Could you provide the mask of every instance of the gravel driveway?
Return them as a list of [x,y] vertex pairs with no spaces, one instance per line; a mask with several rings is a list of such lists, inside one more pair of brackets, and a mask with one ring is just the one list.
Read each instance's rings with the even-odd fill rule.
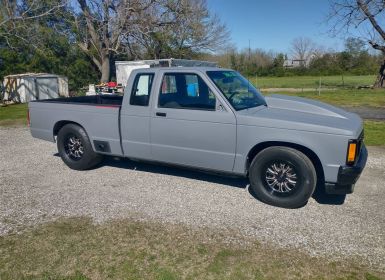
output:
[[366,169],[358,183],[354,194],[347,196],[344,204],[338,206],[331,201],[311,199],[306,207],[294,210],[281,209],[266,205],[254,199],[248,191],[246,179],[227,178],[174,168],[157,166],[125,160],[109,159],[104,166],[94,170],[83,172],[68,169],[57,155],[56,144],[33,139],[26,128],[0,128],[0,235],[61,217],[82,216],[91,216],[97,223],[111,219],[129,217],[213,228],[227,232],[236,232],[242,235],[280,246],[300,248],[313,255],[326,255],[334,258],[357,257],[377,268],[385,270],[385,148],[369,148],[369,158]]

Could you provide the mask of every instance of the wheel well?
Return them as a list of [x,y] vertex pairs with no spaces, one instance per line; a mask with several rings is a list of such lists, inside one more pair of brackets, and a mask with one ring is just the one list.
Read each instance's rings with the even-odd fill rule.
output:
[[57,136],[59,131],[60,131],[61,128],[68,124],[74,124],[79,126],[83,128],[84,129],[80,124],[72,121],[61,121],[57,122],[54,126],[53,133],[54,136]]
[[288,142],[274,141],[268,141],[270,142],[266,142],[260,143],[253,147],[248,154],[247,158],[246,167],[247,173],[253,160],[257,154],[266,148],[274,146],[280,146],[289,147],[297,150],[305,154],[312,162],[316,170],[317,176],[318,181],[319,183],[324,182],[324,173],[323,169],[322,164],[318,156],[310,149],[306,147],[301,145]]

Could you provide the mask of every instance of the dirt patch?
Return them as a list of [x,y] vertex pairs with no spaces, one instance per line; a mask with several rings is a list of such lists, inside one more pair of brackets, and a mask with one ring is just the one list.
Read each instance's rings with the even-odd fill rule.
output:
[[361,118],[365,119],[380,120],[385,120],[385,108],[381,108],[367,107],[359,106],[361,107],[340,107],[347,111],[355,113],[361,116]]

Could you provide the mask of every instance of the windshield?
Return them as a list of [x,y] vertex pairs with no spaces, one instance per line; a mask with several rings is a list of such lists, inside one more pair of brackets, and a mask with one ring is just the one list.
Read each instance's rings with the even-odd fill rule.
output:
[[246,79],[236,71],[207,71],[207,74],[209,77],[216,85],[221,91],[226,98],[237,111],[250,108],[255,107],[262,105],[266,105],[265,99],[261,93]]

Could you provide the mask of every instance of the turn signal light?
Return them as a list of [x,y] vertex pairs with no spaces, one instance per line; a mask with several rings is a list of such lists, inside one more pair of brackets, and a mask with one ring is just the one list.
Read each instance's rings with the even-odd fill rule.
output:
[[357,143],[352,142],[350,143],[349,144],[348,148],[347,163],[349,164],[353,164],[355,162],[356,156],[357,147]]

